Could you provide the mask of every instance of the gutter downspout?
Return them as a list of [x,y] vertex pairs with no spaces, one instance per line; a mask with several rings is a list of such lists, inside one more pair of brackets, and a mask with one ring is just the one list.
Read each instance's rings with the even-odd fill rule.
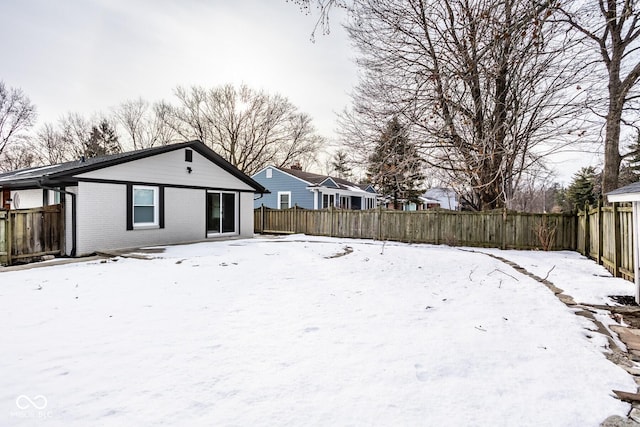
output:
[[70,253],[70,257],[75,257],[76,253],[76,239],[77,241],[76,232],[76,198],[77,194],[56,188],[49,187],[42,184],[39,180],[37,184],[39,188],[52,191],[66,195],[71,195],[71,206],[72,244],[72,248]]

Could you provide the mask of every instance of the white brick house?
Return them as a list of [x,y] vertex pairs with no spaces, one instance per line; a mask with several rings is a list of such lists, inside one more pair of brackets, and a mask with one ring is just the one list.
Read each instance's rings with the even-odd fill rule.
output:
[[268,192],[265,188],[230,164],[199,141],[182,143],[42,167],[33,168],[0,174],[0,209],[21,209],[61,203],[65,213],[65,255],[80,256],[98,251],[187,242],[223,236],[253,236],[253,194]]

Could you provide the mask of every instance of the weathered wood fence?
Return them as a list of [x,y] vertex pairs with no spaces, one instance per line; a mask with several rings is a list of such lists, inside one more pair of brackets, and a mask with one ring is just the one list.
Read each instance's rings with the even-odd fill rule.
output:
[[399,241],[403,242],[441,244],[516,249],[573,250],[593,259],[606,268],[616,277],[634,281],[633,238],[633,213],[631,207],[615,204],[607,207],[600,205],[576,213],[554,214],[538,214],[504,211],[478,212],[459,212],[440,210],[409,212],[376,209],[365,211],[337,210],[306,210],[295,207],[287,210],[279,210],[262,207],[254,211],[255,233],[302,233],[312,235]]
[[287,210],[279,210],[262,207],[254,211],[255,232],[260,233],[302,233],[312,235],[397,241],[415,243],[424,243],[519,249],[576,250],[577,223],[575,214],[534,214],[504,211],[478,212],[464,212],[437,210],[407,212],[377,209],[364,211],[350,210],[306,210],[295,207]]
[[577,215],[578,221],[577,251],[593,259],[606,268],[616,277],[621,277],[634,281],[633,240],[633,212],[632,207],[620,206],[616,204],[605,207],[599,205],[595,207],[586,207],[584,211],[578,211]]
[[0,210],[0,265],[9,265],[18,262],[47,255],[60,255],[64,246],[64,210],[60,204],[31,209],[13,210]]

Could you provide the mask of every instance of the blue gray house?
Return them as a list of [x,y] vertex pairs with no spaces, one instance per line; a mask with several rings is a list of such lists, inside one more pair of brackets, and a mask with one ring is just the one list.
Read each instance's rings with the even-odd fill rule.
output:
[[307,209],[323,209],[331,207],[358,210],[372,209],[376,207],[377,194],[370,184],[356,184],[340,178],[306,172],[298,169],[291,169],[268,166],[252,176],[253,180],[259,183],[271,192],[254,201],[254,208],[262,206],[278,209],[286,209],[295,206]]

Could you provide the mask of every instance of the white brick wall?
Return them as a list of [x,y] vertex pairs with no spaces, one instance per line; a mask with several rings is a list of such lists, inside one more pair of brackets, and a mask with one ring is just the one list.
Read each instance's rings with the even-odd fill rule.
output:
[[254,193],[240,193],[240,235],[246,237],[252,237],[254,234]]
[[186,242],[205,238],[205,190],[165,188],[165,229],[126,230],[126,184],[103,184],[80,182],[77,200],[77,255],[83,255],[102,250],[130,248],[144,246]]

